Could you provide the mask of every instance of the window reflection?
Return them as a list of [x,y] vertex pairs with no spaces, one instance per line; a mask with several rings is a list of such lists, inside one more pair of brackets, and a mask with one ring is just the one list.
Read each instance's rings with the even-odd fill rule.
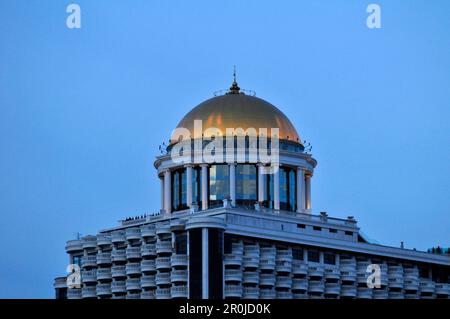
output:
[[223,199],[229,197],[229,169],[228,165],[211,165],[209,169],[209,207],[219,206],[223,205]]
[[186,170],[185,168],[179,169],[172,172],[171,176],[172,180],[171,182],[172,186],[172,210],[175,211],[187,209],[186,186]]
[[256,202],[257,198],[257,169],[255,165],[237,165],[236,170],[236,203],[239,205],[248,205],[252,206]]

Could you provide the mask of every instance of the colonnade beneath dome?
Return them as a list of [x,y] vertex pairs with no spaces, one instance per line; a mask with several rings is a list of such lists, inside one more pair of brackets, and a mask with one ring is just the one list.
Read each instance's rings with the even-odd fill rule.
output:
[[[309,213],[311,209],[311,181],[312,173],[301,167],[278,166],[271,175],[267,173],[268,166],[261,164],[233,164],[189,164],[172,169],[166,169],[159,175],[161,196],[161,211],[167,213],[188,209],[205,210],[221,206],[224,199],[230,199],[232,207],[241,206],[252,206],[257,203],[265,207],[276,211],[281,210],[295,211],[301,213]],[[243,183],[247,183],[247,193],[242,195]],[[248,194],[248,188],[252,189]],[[246,177],[249,180],[243,181]],[[216,170],[221,172],[220,175]]]

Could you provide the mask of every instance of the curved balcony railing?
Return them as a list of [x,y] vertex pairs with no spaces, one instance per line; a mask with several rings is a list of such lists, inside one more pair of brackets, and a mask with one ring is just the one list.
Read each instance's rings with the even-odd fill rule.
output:
[[356,285],[352,285],[344,284],[341,286],[340,296],[343,297],[351,298],[355,298],[357,294],[357,289]]
[[112,278],[112,275],[111,268],[105,268],[101,269],[98,269],[97,272],[97,280],[108,280]]
[[151,291],[145,291],[141,292],[141,299],[155,299],[156,297],[156,292],[153,290],[149,290]]
[[309,297],[308,293],[305,291],[299,291],[297,292],[293,292],[293,299],[308,299]]
[[292,273],[293,275],[306,276],[308,273],[308,264],[305,262],[301,260],[293,260],[292,263]]
[[290,273],[292,270],[292,263],[290,260],[280,259],[282,260],[277,259],[276,262],[275,271],[279,273]]
[[308,291],[311,293],[320,294],[324,292],[324,282],[321,280],[310,280],[308,284]]
[[81,240],[77,239],[75,240],[70,240],[66,242],[66,244],[65,248],[67,253],[72,253],[81,251],[83,249],[82,246]]
[[186,282],[188,281],[188,274],[187,270],[173,270],[171,273],[171,282],[175,283]]
[[308,274],[310,278],[322,278],[324,274],[324,265],[314,264],[313,265],[309,265],[308,270]]
[[157,257],[156,260],[155,266],[157,270],[164,269],[170,269],[171,267],[171,257]]
[[419,292],[405,292],[404,297],[406,299],[420,299],[420,297],[418,293]]
[[85,271],[84,269],[81,273],[82,282],[84,283],[88,283],[97,282],[97,274],[96,270],[91,270]]
[[141,238],[140,228],[136,227],[131,227],[133,228],[126,228],[125,232],[126,240],[137,240]]
[[345,282],[352,282],[356,281],[356,276],[357,278],[356,271],[356,263],[355,259],[342,259],[341,258],[340,263],[341,280]]
[[230,254],[225,254],[224,257],[224,265],[227,266],[227,265],[234,266],[240,266],[242,263],[243,254],[238,254],[232,253]]
[[188,265],[188,258],[186,254],[173,254],[171,257],[171,266],[174,267],[187,267]]
[[285,249],[281,250],[277,250],[276,255],[276,260],[277,262],[280,261],[292,262],[292,258],[293,258],[292,254],[292,250],[290,249]]
[[126,293],[126,281],[124,280],[120,281],[113,281],[111,284],[111,289],[112,293]]
[[126,264],[126,274],[129,275],[136,275],[141,273],[141,270],[140,263],[130,263]]
[[141,293],[136,291],[134,292],[127,292],[126,299],[141,299]]
[[225,269],[225,275],[224,277],[225,281],[241,282],[242,281],[243,273],[241,270],[231,269]]
[[163,272],[161,273],[157,273],[155,278],[156,280],[156,285],[159,286],[166,285],[170,285],[171,283],[171,273],[169,272]]
[[235,285],[227,284],[225,285],[224,294],[225,298],[241,298],[243,293],[243,289],[241,285]]
[[82,243],[82,248],[85,249],[93,249],[97,248],[97,237],[95,236],[86,236],[81,239]]
[[260,294],[260,299],[274,299],[276,297],[276,293],[274,289],[273,288],[267,289],[269,288],[261,288],[259,292]]
[[141,247],[141,256],[143,257],[156,256],[156,245],[154,244],[143,244]]
[[174,298],[187,298],[189,297],[188,292],[188,287],[186,286],[172,286],[171,289],[171,297]]
[[242,266],[245,268],[258,268],[259,264],[259,256],[257,257],[253,255],[244,255],[242,258]]
[[82,298],[95,298],[97,297],[96,292],[96,286],[86,286],[82,288],[81,291]]
[[111,235],[106,233],[101,233],[97,234],[97,245],[100,246],[107,246],[111,245],[112,241],[111,240]]
[[275,284],[276,288],[283,288],[290,289],[292,285],[292,278],[289,276],[276,276],[276,282]]
[[149,288],[156,287],[156,279],[155,275],[143,275],[141,278],[141,287],[144,288]]
[[421,279],[419,285],[419,289],[421,293],[426,294],[433,294],[435,290],[435,282],[432,281],[428,279]]
[[112,262],[119,262],[126,261],[126,253],[125,249],[115,249],[112,251],[111,258]]
[[158,287],[156,290],[156,298],[159,299],[170,299],[171,297],[171,288],[162,288]]
[[132,259],[140,259],[141,257],[141,247],[127,247],[126,250],[126,255],[127,259],[131,260]]
[[141,287],[140,278],[128,278],[126,281],[126,287],[127,291],[141,290]]
[[398,274],[389,274],[388,277],[389,282],[388,284],[389,288],[402,289],[403,289],[404,283],[404,281],[403,276],[399,276]]
[[111,242],[114,243],[124,243],[126,241],[125,232],[126,231],[121,230],[120,231],[116,231],[112,232],[111,237]]
[[148,272],[155,272],[156,270],[156,263],[154,259],[149,259],[151,260],[142,260],[141,263],[141,271],[145,273]]
[[155,237],[156,235],[155,224],[149,224],[141,226],[141,236],[144,238]]
[[111,264],[111,253],[107,252],[105,252],[97,254],[97,260],[96,258],[97,265],[107,265]]
[[83,267],[95,267],[97,266],[96,255],[87,255],[82,257],[82,263]]
[[275,268],[275,257],[273,257],[265,255],[261,255],[261,257],[259,263],[259,268],[262,270],[272,270],[272,272]]
[[386,299],[390,296],[388,296],[388,292],[386,288],[380,288],[382,289],[375,288],[373,290],[372,288],[373,299]]
[[81,299],[81,289],[79,288],[68,288],[67,291],[67,298],[70,299]]
[[404,299],[405,297],[402,291],[389,291],[388,294],[388,298],[391,299]]
[[259,273],[256,271],[247,271],[243,273],[243,283],[248,284],[258,284],[259,282]]
[[293,278],[292,283],[292,291],[307,291],[308,289],[308,279],[306,278]]
[[277,291],[276,294],[276,298],[279,299],[292,299],[293,297],[292,292],[288,291]]
[[171,234],[170,225],[170,223],[166,222],[161,222],[163,223],[158,223],[156,226],[156,235],[160,236],[161,235],[167,235]]
[[259,297],[259,288],[257,287],[244,287],[243,290],[243,298],[246,299],[258,299]]
[[444,296],[448,296],[450,293],[450,284],[446,283],[436,283],[435,286],[435,292],[439,297]]
[[340,278],[340,270],[336,267],[325,267],[324,272],[324,278],[327,280],[339,280]]
[[268,286],[273,287],[275,284],[276,279],[274,274],[260,274],[260,276],[259,280],[260,286]]
[[127,277],[126,276],[126,266],[124,265],[113,265],[111,269],[111,274],[113,278]]
[[156,243],[156,250],[157,254],[168,253],[172,253],[172,243],[169,241],[162,241]]
[[102,283],[97,285],[96,292],[98,296],[108,296],[112,295],[111,286],[111,284],[109,283]]
[[338,282],[326,282],[325,285],[324,293],[329,296],[338,296],[340,293],[340,283]]
[[357,287],[357,298],[360,299],[372,299],[373,289],[368,287]]

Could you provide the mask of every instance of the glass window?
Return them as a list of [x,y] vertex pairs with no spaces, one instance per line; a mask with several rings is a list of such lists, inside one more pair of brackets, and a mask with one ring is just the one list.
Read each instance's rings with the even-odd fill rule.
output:
[[182,169],[176,170],[171,173],[172,181],[172,210],[175,211],[180,210],[187,209],[186,184],[186,169]]
[[292,211],[296,211],[296,173],[294,169],[287,167],[281,167],[280,170],[280,209],[285,210]]
[[318,262],[316,263],[320,262],[320,256],[319,251],[315,250],[308,250],[308,261],[313,262]]
[[326,264],[335,265],[336,263],[336,258],[335,254],[329,252],[325,252],[324,255],[324,263]]
[[301,248],[294,248],[292,249],[293,255],[293,259],[296,260],[303,260],[303,249]]
[[257,169],[255,165],[237,165],[236,170],[236,201],[238,205],[253,205],[257,200]]
[[264,191],[264,199],[263,206],[269,208],[273,209],[273,176],[269,174],[263,174],[265,188]]
[[210,207],[223,205],[223,199],[229,197],[229,169],[228,165],[211,165],[209,169],[209,203]]

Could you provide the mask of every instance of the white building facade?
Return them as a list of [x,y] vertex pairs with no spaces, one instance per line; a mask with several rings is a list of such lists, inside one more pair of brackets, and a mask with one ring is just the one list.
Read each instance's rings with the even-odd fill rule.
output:
[[[56,298],[166,299],[171,298],[207,299],[241,298],[260,299],[285,299],[360,298],[364,299],[449,298],[450,257],[401,248],[388,247],[368,242],[360,233],[355,219],[351,216],[345,219],[332,218],[326,213],[312,214],[311,182],[317,162],[306,150],[295,129],[284,114],[268,102],[241,92],[235,81],[227,93],[203,102],[186,115],[178,126],[193,132],[193,120],[200,120],[224,133],[226,128],[242,128],[247,132],[243,138],[244,143],[233,152],[243,151],[246,160],[239,163],[234,155],[231,161],[219,162],[196,161],[195,142],[204,137],[210,141],[217,138],[217,130],[201,130],[201,137],[191,133],[192,143],[181,154],[183,162],[173,160],[173,152],[182,141],[173,136],[165,154],[158,156],[154,164],[162,188],[159,214],[123,220],[118,227],[100,231],[97,235],[67,241],[66,248],[74,273],[67,277],[55,278]],[[251,151],[262,147],[260,139],[253,143],[247,133],[250,127],[261,128],[278,128],[279,134],[278,162],[270,165],[250,158]],[[200,143],[202,151],[206,144],[203,139]],[[68,283],[75,283],[73,288],[68,288]],[[368,282],[377,283],[373,288]]]

